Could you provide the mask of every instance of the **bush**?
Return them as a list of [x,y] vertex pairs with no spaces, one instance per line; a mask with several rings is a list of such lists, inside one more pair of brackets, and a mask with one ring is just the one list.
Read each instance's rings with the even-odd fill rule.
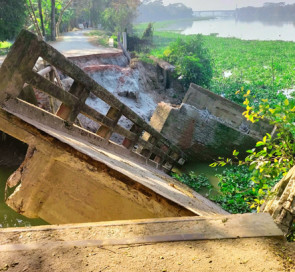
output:
[[209,87],[212,78],[213,72],[211,64],[211,58],[208,51],[204,46],[204,44],[202,35],[195,35],[184,40],[179,38],[174,42],[170,44],[168,48],[164,52],[163,58],[172,64],[176,67],[175,73],[181,80],[184,86],[187,87],[192,83],[205,87]]

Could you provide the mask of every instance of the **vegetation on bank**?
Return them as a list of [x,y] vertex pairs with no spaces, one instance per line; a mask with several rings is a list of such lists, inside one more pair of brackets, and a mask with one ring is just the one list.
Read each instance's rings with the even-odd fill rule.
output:
[[[275,41],[246,41],[233,38],[222,38],[213,36],[203,36],[204,46],[210,53],[212,61],[213,75],[210,85],[210,90],[240,104],[244,101],[243,97],[235,92],[242,87],[251,90],[252,95],[256,96],[257,101],[264,98],[268,99],[271,105],[276,104],[277,101],[282,101],[286,98],[282,93],[278,93],[279,90],[288,89],[292,89],[295,84],[295,43],[291,42]],[[154,47],[149,53],[160,58],[165,58],[164,52],[168,47],[170,43],[180,38],[185,41],[196,35],[185,36],[178,33],[154,31],[153,39]],[[141,33],[141,29],[136,27],[137,33]]]
[[[209,84],[199,84],[204,86],[208,86],[210,90],[244,106],[245,110],[244,116],[251,122],[257,122],[262,119],[268,119],[276,129],[273,134],[267,134],[253,149],[248,151],[249,155],[243,160],[238,159],[239,151],[232,152],[235,159],[223,159],[213,164],[213,166],[223,166],[230,163],[233,167],[224,169],[222,174],[218,175],[219,181],[219,195],[209,195],[210,198],[221,205],[224,209],[232,213],[256,212],[264,202],[266,198],[272,196],[271,189],[289,170],[294,165],[295,145],[294,141],[295,133],[295,103],[292,99],[292,92],[289,93],[289,99],[283,94],[285,89],[294,89],[295,63],[295,43],[279,41],[246,41],[233,38],[222,38],[211,35],[202,37],[204,48],[209,51],[213,72],[213,76]],[[163,59],[172,60],[167,57],[175,44],[186,45],[191,39],[195,39],[198,35],[185,36],[178,33],[156,31],[153,34],[154,47],[149,53]],[[205,187],[210,192],[211,188],[202,182],[203,176],[199,177],[193,173],[173,175],[176,178],[194,189],[200,190],[200,187]],[[287,238],[294,242],[294,232]],[[138,34],[142,31],[142,25],[136,28]],[[176,68],[176,77],[180,76]],[[185,51],[180,45],[180,51]],[[184,58],[179,51],[180,58]],[[183,65],[183,69],[187,68]]]
[[173,42],[166,48],[161,57],[162,58],[175,66],[175,70],[174,74],[182,83],[184,87],[188,88],[191,83],[194,83],[206,87],[210,87],[210,82],[212,78],[212,72],[211,58],[209,53],[205,46],[201,35],[196,35],[184,40],[180,38]]

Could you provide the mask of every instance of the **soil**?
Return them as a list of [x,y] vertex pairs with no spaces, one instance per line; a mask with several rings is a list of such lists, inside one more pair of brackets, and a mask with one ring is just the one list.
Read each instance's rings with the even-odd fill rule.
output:
[[181,272],[188,271],[200,272],[213,271],[247,272],[250,271],[256,272],[281,271],[295,271],[294,261],[295,259],[295,243],[291,244],[281,240],[266,238],[251,238],[247,239],[236,239],[220,240],[164,243],[97,247],[65,247],[27,251],[0,252],[0,271],[27,271],[31,272],[36,271],[96,271],[129,271],[155,271],[164,272],[177,271]]

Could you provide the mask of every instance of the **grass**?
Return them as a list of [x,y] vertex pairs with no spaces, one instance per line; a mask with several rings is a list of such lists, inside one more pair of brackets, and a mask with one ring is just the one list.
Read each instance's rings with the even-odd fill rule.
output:
[[111,35],[107,35],[110,34],[103,30],[94,30],[86,34],[87,35],[95,38],[95,43],[96,43],[105,47],[109,47],[109,39]]
[[12,45],[10,42],[4,41],[5,42],[0,42],[0,55],[6,55],[8,53],[9,49]]

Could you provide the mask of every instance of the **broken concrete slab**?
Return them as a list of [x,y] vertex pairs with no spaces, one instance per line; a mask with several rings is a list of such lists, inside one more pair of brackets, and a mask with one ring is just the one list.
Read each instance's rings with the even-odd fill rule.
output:
[[189,155],[191,160],[210,161],[219,157],[230,157],[235,149],[239,151],[242,156],[246,154],[246,150],[253,148],[258,140],[261,139],[266,132],[271,133],[272,127],[265,122],[261,122],[259,125],[248,122],[243,116],[244,108],[230,101],[192,83],[182,103],[179,107],[174,107],[168,104],[162,103],[159,104],[151,119],[150,124],[157,130],[162,133],[176,145]]
[[68,223],[141,218],[148,218],[195,215],[227,214],[220,207],[163,173],[157,170],[141,164],[111,151],[91,144],[62,131],[53,129],[42,124],[24,117],[25,122],[0,109],[0,130],[28,144],[31,150],[23,164],[10,180],[8,186],[17,187],[7,200],[7,204],[15,210],[28,217],[39,217],[50,223]]

